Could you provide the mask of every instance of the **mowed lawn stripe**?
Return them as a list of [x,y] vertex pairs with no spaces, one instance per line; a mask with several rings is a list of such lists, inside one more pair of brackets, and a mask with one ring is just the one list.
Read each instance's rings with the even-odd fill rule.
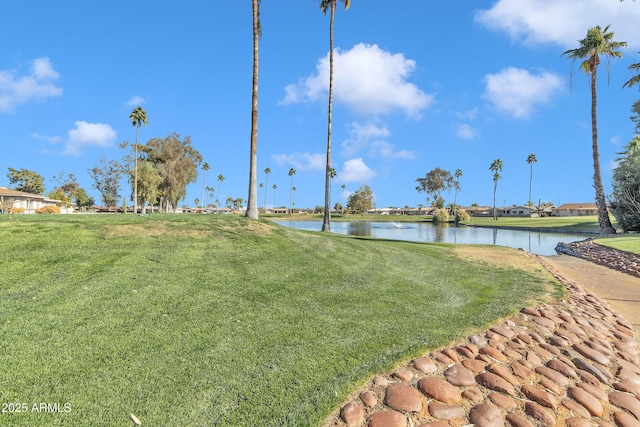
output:
[[[545,272],[463,257],[450,245],[398,242],[300,231],[229,215],[154,215],[143,217],[130,215],[8,216],[0,218],[0,348],[0,402],[69,402],[71,412],[2,414],[2,425],[126,425],[132,412],[146,425],[318,425],[350,392],[376,373],[391,369],[396,364],[483,327],[529,304],[561,295],[559,285]],[[481,251],[489,261],[517,252],[488,246]]]

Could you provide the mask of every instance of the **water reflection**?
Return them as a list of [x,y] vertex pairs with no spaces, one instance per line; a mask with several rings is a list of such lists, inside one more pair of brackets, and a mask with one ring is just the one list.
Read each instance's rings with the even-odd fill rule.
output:
[[[342,221],[331,223],[332,233],[399,240],[429,242],[471,244],[488,244],[505,246],[524,249],[531,253],[543,255],[556,255],[555,248],[558,242],[569,242],[583,240],[588,236],[577,234],[553,233],[546,233],[534,231],[468,227],[451,225],[437,226],[429,222],[411,223],[377,222],[365,221]],[[281,224],[289,227],[307,230],[320,231],[323,224],[319,221],[282,221]]]

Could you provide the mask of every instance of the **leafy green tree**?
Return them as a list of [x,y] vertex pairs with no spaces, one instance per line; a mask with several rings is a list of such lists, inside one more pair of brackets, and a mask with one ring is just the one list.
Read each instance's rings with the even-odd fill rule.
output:
[[289,214],[293,213],[292,208],[293,210],[293,177],[296,173],[296,172],[295,168],[290,168],[288,175],[289,175],[290,179],[290,201]]
[[[329,46],[329,82],[328,105],[328,115],[327,148],[325,175],[325,198],[322,231],[330,232],[330,180],[331,160],[331,136],[332,114],[333,81],[334,65],[333,52],[334,54],[333,41],[334,40],[333,33],[334,23],[337,0],[320,0],[320,7],[325,16],[330,9]],[[346,11],[350,6],[350,0],[339,0],[343,3]]]
[[625,156],[618,160],[618,165],[614,171],[612,182],[611,209],[616,219],[618,224],[624,232],[633,231],[640,231],[640,136],[636,135],[632,141],[626,147]]
[[600,168],[596,106],[597,108],[597,68],[600,63],[600,57],[604,56],[609,60],[616,57],[621,58],[622,54],[619,49],[626,47],[628,43],[613,41],[614,33],[609,31],[609,25],[603,29],[598,26],[589,29],[585,38],[579,41],[580,44],[578,48],[565,51],[561,56],[566,56],[574,61],[583,60],[580,64],[580,69],[590,76],[591,96],[592,147],[594,174],[595,199],[598,211],[598,220],[602,235],[615,234],[615,229],[612,225],[608,213]]
[[89,196],[84,188],[78,188],[75,193],[74,200],[77,208],[84,212],[89,208],[95,205],[95,200]]
[[124,168],[120,163],[115,160],[108,161],[102,156],[97,165],[87,171],[94,182],[93,186],[101,195],[101,199],[104,206],[108,208],[116,207],[120,196],[120,180],[124,172]]
[[632,106],[632,113],[634,113],[634,115],[630,117],[631,119],[635,124],[635,131],[636,133],[640,133],[640,100],[637,100]]
[[267,187],[268,183],[268,177],[271,172],[270,168],[268,167],[264,169],[265,177],[265,185],[264,200],[263,211],[266,211],[267,191],[265,190],[269,187]]
[[454,178],[450,172],[437,167],[436,168],[428,172],[425,177],[416,179],[417,184],[416,190],[421,193],[423,192],[428,194],[434,198],[437,207],[440,208],[444,207],[444,200],[441,194],[443,191],[447,191],[454,187]]
[[527,164],[531,165],[530,166],[530,181],[528,199],[528,205],[533,207],[533,203],[531,198],[532,186],[532,178],[533,164],[537,162],[537,158],[535,154],[531,153],[533,154],[529,154],[526,160]]
[[494,160],[491,164],[489,169],[493,172],[494,189],[493,192],[493,219],[498,221],[498,216],[496,206],[496,199],[497,187],[498,181],[502,178],[500,174],[503,168],[503,164],[502,160],[498,158]]
[[253,68],[252,91],[252,107],[251,126],[250,149],[249,186],[247,203],[248,204],[245,216],[252,219],[258,219],[257,200],[256,202],[257,192],[257,153],[258,131],[258,76],[259,44],[262,34],[260,19],[260,0],[252,0],[253,24]]
[[206,180],[206,172],[210,169],[210,165],[206,162],[204,162],[201,167],[203,171],[203,177],[202,198],[202,207],[204,213],[205,196]]
[[138,148],[139,146],[138,141],[138,137],[139,129],[143,123],[147,127],[148,123],[146,111],[139,106],[133,109],[129,117],[131,121],[133,126],[136,127],[136,138],[134,148],[134,169],[133,190],[134,210],[134,214],[138,212]]
[[166,206],[167,210],[171,205],[174,209],[178,206],[178,202],[186,197],[186,188],[188,184],[196,182],[198,166],[202,161],[202,155],[192,146],[191,139],[188,135],[182,141],[179,134],[173,133],[163,139],[159,138],[150,139],[144,148],[149,160],[152,161],[161,172],[163,178],[160,185],[161,197],[166,198],[167,203]]
[[[146,159],[140,159],[138,166],[138,199],[141,206],[141,210],[142,214],[146,214],[147,203],[154,204],[158,202],[162,193],[160,187],[163,180],[160,164],[156,164]],[[133,179],[132,174],[129,179]]]
[[92,207],[95,204],[94,199],[88,196],[85,189],[81,188],[73,174],[69,174],[65,176],[64,172],[61,173],[53,178],[60,185],[49,194],[50,198],[66,202],[75,202],[76,208],[86,212],[86,208]]
[[14,185],[14,190],[23,192],[42,195],[45,191],[44,178],[36,172],[25,169],[24,168],[19,170],[9,167],[7,175],[10,184]]
[[369,185],[365,184],[349,196],[347,204],[347,208],[352,211],[354,211],[363,215],[367,211],[371,209],[375,208],[374,197],[373,193]]

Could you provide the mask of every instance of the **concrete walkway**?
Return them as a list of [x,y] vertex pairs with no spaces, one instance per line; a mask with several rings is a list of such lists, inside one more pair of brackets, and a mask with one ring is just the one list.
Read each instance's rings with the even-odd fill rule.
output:
[[[603,299],[563,273],[567,267],[557,263],[558,259],[533,256],[567,288],[567,299],[555,303],[523,309],[520,313],[479,335],[472,336],[462,342],[432,352],[408,363],[387,374],[374,377],[326,421],[326,426],[410,427],[459,427],[471,425],[486,427],[601,426],[640,427],[640,359],[634,326],[610,306],[617,300],[627,300],[632,304],[637,304],[638,294]],[[591,273],[596,286],[605,286],[599,273]]]

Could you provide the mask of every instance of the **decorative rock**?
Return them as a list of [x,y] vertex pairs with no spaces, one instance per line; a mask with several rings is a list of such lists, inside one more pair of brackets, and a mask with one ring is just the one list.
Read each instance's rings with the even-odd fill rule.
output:
[[451,427],[451,425],[446,421],[435,421],[424,424],[422,424],[418,427]]
[[538,381],[538,384],[548,390],[549,390],[557,395],[562,395],[564,392],[563,388],[561,387],[556,383],[547,378],[543,378]]
[[488,404],[481,404],[473,407],[469,412],[469,421],[478,427],[500,427],[504,426],[504,420],[502,412],[495,406]]
[[398,384],[392,384],[387,388],[385,396],[385,404],[395,410],[405,412],[420,412],[422,409],[422,400],[418,390],[403,383]]
[[442,353],[446,355],[448,357],[455,362],[459,362],[461,360],[460,359],[457,353],[454,349],[448,348],[442,351]]
[[434,400],[429,403],[428,408],[429,412],[434,418],[450,420],[451,419],[461,418],[465,416],[466,413],[464,407],[457,405],[450,405],[439,402]]
[[491,393],[488,397],[498,406],[504,409],[509,410],[515,409],[518,405],[516,401],[510,397],[504,395],[500,393]]
[[549,352],[545,349],[539,346],[532,346],[530,350],[534,352],[543,360],[547,360],[552,358],[553,354]]
[[508,395],[515,395],[515,390],[511,384],[501,377],[495,374],[486,372],[480,374],[476,376],[477,383],[487,388],[504,393]]
[[466,358],[470,358],[471,359],[475,357],[475,354],[465,346],[459,346],[455,348],[458,353]]
[[582,388],[590,394],[597,398],[599,400],[604,403],[608,403],[609,402],[607,394],[598,387],[593,385],[586,382],[576,383],[578,387]]
[[514,374],[515,375],[521,378],[526,379],[530,378],[533,374],[533,373],[534,372],[519,361],[515,363],[513,363],[511,367]]
[[593,427],[593,424],[589,419],[580,417],[572,417],[567,419],[566,418],[565,423],[567,427]]
[[490,329],[490,330],[508,339],[512,338],[516,335],[513,331],[513,330],[505,326],[497,326]]
[[536,427],[531,422],[524,417],[520,415],[514,414],[509,414],[506,416],[506,420],[514,427]]
[[563,362],[557,359],[553,359],[548,361],[546,365],[547,367],[552,369],[558,372],[567,377],[575,379],[579,379],[578,374],[570,366]]
[[575,413],[585,418],[591,418],[591,416],[588,410],[584,407],[575,401],[570,399],[563,399],[561,404],[574,413]]
[[548,426],[553,427],[555,426],[557,422],[555,416],[548,410],[544,408],[538,404],[533,402],[525,402],[525,413],[535,419]]
[[525,344],[530,345],[532,341],[530,336],[523,334],[519,334],[518,333],[517,338]]
[[480,360],[474,359],[466,359],[461,362],[463,366],[469,370],[470,371],[475,373],[479,373],[483,371],[486,365],[486,363]]
[[626,410],[632,414],[636,419],[636,420],[640,421],[640,401],[633,396],[633,395],[618,391],[614,391],[608,395],[610,403],[618,407]]
[[567,391],[567,395],[583,406],[588,410],[591,415],[601,417],[603,414],[604,410],[603,406],[599,400],[595,397],[583,389],[578,387],[569,387]]
[[550,328],[554,328],[556,323],[552,320],[542,317],[532,317],[532,320],[540,325],[544,327]]
[[473,374],[462,365],[457,363],[448,368],[444,373],[445,377],[449,383],[455,386],[472,386],[476,384]]
[[429,378],[424,378],[418,382],[418,387],[421,392],[427,396],[442,402],[451,404],[452,403],[457,403],[461,401],[462,397],[458,389],[446,381],[440,378],[431,377]]
[[397,378],[403,381],[407,382],[409,381],[413,378],[414,374],[409,370],[405,368],[398,368],[392,375]]
[[494,348],[489,346],[486,346],[479,349],[479,353],[490,357],[493,359],[500,361],[506,361],[507,359],[500,351]]
[[582,328],[573,323],[564,322],[559,325],[559,327],[568,331],[576,335],[584,337],[587,335],[583,330]]
[[621,411],[616,411],[613,415],[614,420],[619,427],[640,427],[640,422],[636,418],[629,414],[625,412]]
[[368,423],[368,427],[407,427],[407,421],[406,417],[402,414],[398,412],[394,411],[383,411],[375,414],[370,417]]
[[639,385],[628,380],[624,380],[613,384],[615,389],[624,392],[629,393],[633,395],[638,399],[640,399],[640,385]]
[[374,376],[373,384],[380,387],[385,387],[389,384],[389,380],[386,378],[379,375],[375,377]]
[[533,385],[524,385],[521,389],[523,393],[526,397],[543,406],[555,409],[559,404],[556,398],[551,394],[545,391],[540,389]]
[[561,386],[568,386],[569,382],[568,378],[563,375],[557,371],[556,371],[545,366],[539,366],[534,369],[537,373],[546,377]]
[[521,384],[520,380],[510,373],[508,369],[504,365],[500,365],[495,363],[488,365],[486,369],[490,372],[499,376],[507,381],[513,385],[518,386]]
[[369,390],[365,391],[360,394],[360,398],[363,403],[367,408],[371,408],[377,405],[377,397],[376,395],[373,391]]
[[364,410],[358,405],[352,402],[351,402],[341,408],[341,415],[342,419],[346,422],[347,426],[360,426],[364,419]]
[[425,357],[414,359],[413,363],[415,368],[420,371],[426,374],[432,374],[436,372],[438,368],[435,362],[431,358]]
[[463,391],[462,390],[461,396],[462,394],[462,397],[470,401],[475,402],[481,402],[485,399],[483,395],[479,390],[475,389],[468,389]]
[[593,387],[598,387],[602,385],[603,384],[600,380],[590,373],[584,370],[580,369],[579,368],[576,372],[581,380],[582,380],[582,383],[586,383],[595,386]]
[[542,343],[541,345],[540,343],[540,347],[544,349],[548,352],[556,356],[560,355],[561,353],[559,349],[555,346],[546,343]]
[[608,366],[611,363],[609,358],[605,355],[583,344],[576,344],[572,347],[581,354],[589,359],[594,361],[604,366]]
[[443,353],[441,352],[434,352],[432,353],[431,354],[432,358],[441,363],[445,365],[449,365],[455,362],[453,360]]

